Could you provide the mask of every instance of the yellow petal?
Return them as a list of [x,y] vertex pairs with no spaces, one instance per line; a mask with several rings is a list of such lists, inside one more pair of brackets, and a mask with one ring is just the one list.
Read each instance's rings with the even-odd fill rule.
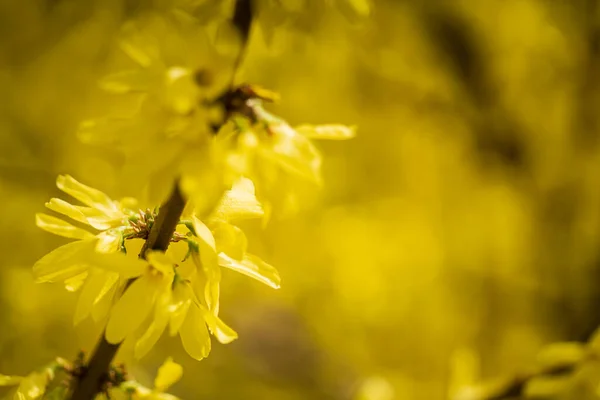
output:
[[204,274],[207,280],[205,290],[205,298],[208,305],[211,310],[218,310],[219,294],[219,286],[221,278],[221,273],[218,267],[218,259],[216,251],[216,245],[214,237],[206,225],[197,218],[193,216],[193,223],[196,234],[198,237],[198,253],[193,251],[191,255],[192,259],[197,266]]
[[74,226],[63,220],[46,214],[38,213],[36,216],[36,225],[42,229],[54,234],[73,239],[89,239],[95,236],[93,234],[80,228]]
[[201,239],[200,244],[204,243],[210,248],[212,248],[214,252],[216,248],[215,240],[209,228],[199,219],[193,215],[192,220],[196,236]]
[[36,262],[33,267],[33,273],[37,283],[63,281],[66,279],[71,278],[84,272],[89,268],[90,263],[89,259],[95,254],[94,247],[94,241],[89,240],[79,241],[66,244],[55,249]]
[[91,312],[93,321],[97,323],[101,322],[107,317],[115,299],[115,295],[117,291],[124,284],[117,281],[100,297],[98,297],[92,308]]
[[242,261],[235,260],[224,253],[219,253],[219,265],[233,270],[255,279],[275,289],[279,289],[281,280],[277,270],[273,267],[254,255],[248,254],[245,255]]
[[118,274],[94,268],[90,272],[89,276],[79,297],[75,311],[74,318],[74,325],[77,325],[85,319],[92,312],[94,307],[111,289],[116,283],[118,279]]
[[0,374],[0,386],[11,386],[19,384],[24,378],[19,376],[9,376]]
[[259,167],[272,169],[271,164],[282,168],[288,173],[316,184],[321,184],[320,167],[321,169],[321,155],[310,140],[297,132],[284,121],[278,119],[269,123],[268,128],[270,133],[262,142],[258,153],[260,157],[259,163]]
[[231,220],[236,219],[255,218],[263,216],[263,209],[261,205],[258,201],[255,195],[254,183],[248,178],[241,177],[238,181],[235,182],[231,190],[226,191],[211,218],[216,219]]
[[215,255],[215,259],[208,262],[202,260],[201,254],[194,252],[191,255],[193,261],[198,265],[199,271],[199,275],[204,277],[205,280],[204,285],[204,299],[209,308],[213,311],[217,309],[219,304],[221,272],[218,266],[216,254]]
[[120,43],[121,49],[133,60],[141,66],[144,67],[149,67],[151,64],[151,58],[144,52],[141,49],[130,43],[124,41]]
[[77,325],[82,321],[90,314],[94,300],[104,284],[104,275],[96,270],[92,269],[89,277],[86,281],[77,302],[74,315],[73,324]]
[[138,70],[131,71],[123,71],[108,75],[102,78],[99,82],[100,88],[108,92],[121,94],[124,93],[138,92],[146,90],[150,84],[148,75]]
[[68,175],[59,175],[57,179],[57,187],[66,193],[88,206],[101,211],[108,215],[119,212],[117,205],[105,194],[98,190],[82,184],[70,176]]
[[134,255],[121,253],[122,252],[103,254],[95,251],[90,255],[88,257],[88,263],[90,264],[106,270],[118,273],[121,277],[126,279],[140,276],[147,271],[148,264]]
[[203,307],[202,306],[201,310],[205,320],[211,332],[217,339],[220,343],[227,344],[238,338],[238,336],[236,332],[222,321],[220,318]]
[[96,245],[95,250],[100,253],[115,253],[121,251],[121,246],[123,239],[121,232],[114,230],[107,230],[97,235],[98,240]]
[[182,366],[174,362],[170,356],[163,364],[159,369],[156,377],[154,383],[155,390],[159,392],[163,392],[175,383],[180,380],[183,373],[183,369]]
[[82,286],[86,279],[88,275],[87,271],[84,272],[70,278],[67,278],[64,283],[65,283],[65,287],[68,291],[73,292],[75,292],[79,290]]
[[174,264],[173,260],[168,255],[161,251],[156,251],[150,250],[146,252],[146,258],[149,264],[162,273],[166,275],[173,275]]
[[169,306],[170,319],[169,324],[169,332],[170,336],[176,335],[179,331],[186,317],[192,302],[193,296],[187,284],[178,283],[174,285],[171,302]]
[[143,335],[137,341],[134,348],[134,358],[139,359],[146,355],[157,342],[166,328],[171,315],[170,311],[170,307],[172,300],[172,292],[171,287],[172,285],[165,282],[156,300],[153,319],[150,325]]
[[22,379],[21,381],[16,395],[19,399],[32,400],[40,399],[44,393],[50,377],[48,374],[41,372],[35,372]]
[[216,207],[226,189],[224,181],[224,154],[214,154],[218,151],[213,150],[215,146],[201,146],[208,149],[202,152],[190,153],[186,150],[187,157],[180,162],[182,162],[181,169],[186,172],[180,177],[180,186],[183,193],[193,203],[195,214],[203,218],[209,215]]
[[344,140],[352,138],[356,136],[356,126],[348,126],[336,124],[314,125],[303,124],[294,128],[298,133],[309,138],[335,140]]
[[151,311],[156,295],[156,287],[146,274],[133,282],[120,299],[116,303],[110,315],[105,333],[106,339],[109,343],[114,344],[122,342],[126,336],[138,328]]
[[76,221],[87,224],[87,219],[81,210],[77,209],[77,207],[61,199],[55,198],[51,198],[50,201],[45,204],[46,207],[51,210],[69,217]]
[[61,214],[69,217],[76,221],[90,225],[96,229],[103,230],[113,227],[114,223],[114,216],[108,216],[98,210],[89,207],[73,205],[61,199],[53,198],[45,204],[47,208]]
[[146,355],[154,346],[160,338],[167,326],[169,320],[165,315],[165,318],[157,319],[153,319],[149,327],[136,343],[134,349],[134,356],[136,359],[140,359]]
[[197,306],[192,306],[189,310],[180,330],[180,335],[183,347],[190,356],[197,360],[201,360],[209,355],[211,347],[210,337],[204,320],[200,311]]
[[212,230],[216,243],[218,253],[222,252],[237,260],[241,260],[246,252],[247,248],[247,239],[243,231],[239,227],[226,223],[213,224]]

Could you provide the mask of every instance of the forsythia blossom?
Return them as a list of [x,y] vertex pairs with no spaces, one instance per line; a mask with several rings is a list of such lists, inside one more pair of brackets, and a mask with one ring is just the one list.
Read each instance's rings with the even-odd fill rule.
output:
[[287,122],[265,110],[263,104],[263,100],[270,100],[260,89],[247,86],[239,88],[240,96],[244,101],[244,107],[235,115],[234,120],[238,133],[234,137],[235,147],[228,155],[228,167],[240,174],[248,176],[257,184],[261,200],[270,207],[275,202],[285,209],[294,210],[298,208],[298,197],[297,188],[304,183],[321,185],[321,156],[311,139],[343,140],[355,137],[355,128],[336,124],[314,126],[306,124],[293,128]]
[[[102,192],[77,182],[73,177],[60,175],[57,180],[58,187],[85,205],[73,205],[61,199],[51,199],[46,207],[74,221],[70,222],[50,215],[38,214],[36,220],[38,226],[50,232],[75,240],[58,248],[40,259],[34,266],[34,274],[38,282],[64,282],[70,291],[82,289],[76,307],[74,320],[76,324],[91,315],[97,322],[108,316],[105,338],[111,343],[118,343],[126,339],[135,340],[135,357],[141,357],[149,351],[167,328],[170,335],[180,335],[185,350],[196,360],[207,356],[211,347],[209,332],[224,344],[237,339],[237,334],[218,317],[221,274],[220,268],[225,267],[242,273],[274,288],[279,288],[280,280],[277,270],[257,257],[247,252],[247,240],[242,230],[233,224],[238,220],[261,217],[264,211],[255,196],[253,182],[246,178],[240,178],[230,189],[226,190],[215,208],[203,221],[193,213],[184,216],[171,239],[172,244],[167,252],[147,251],[142,259],[137,256],[148,236],[155,217],[155,212],[129,209],[136,202],[128,198],[117,203]],[[75,226],[75,222],[87,225],[88,229]]]
[[24,377],[18,376],[12,376],[0,375],[0,386],[16,386],[13,397],[14,400],[32,400],[41,399],[46,392],[49,384],[54,379],[57,367],[56,363],[53,363],[38,371],[35,371]]
[[[220,176],[220,150],[215,146],[210,125],[210,111],[219,111],[205,105],[220,76],[213,71],[219,71],[220,57],[211,49],[207,35],[193,18],[182,13],[176,13],[171,18],[149,15],[139,20],[129,22],[124,28],[118,42],[118,49],[129,61],[124,70],[105,76],[100,82],[100,87],[107,92],[126,99],[128,113],[123,113],[121,101],[115,111],[105,116],[84,121],[80,125],[78,136],[82,142],[118,151],[125,159],[119,172],[123,182],[127,183],[127,189],[151,204],[160,204],[169,193],[176,179],[180,179],[182,191],[201,208],[210,210],[221,195],[224,183]],[[205,68],[207,64],[213,67],[210,71]]]
[[135,381],[128,381],[123,383],[119,389],[123,389],[127,393],[131,393],[131,400],[178,400],[178,398],[165,392],[167,389],[180,380],[183,373],[183,368],[169,357],[159,369],[156,377],[154,381],[154,388],[152,389],[147,388]]

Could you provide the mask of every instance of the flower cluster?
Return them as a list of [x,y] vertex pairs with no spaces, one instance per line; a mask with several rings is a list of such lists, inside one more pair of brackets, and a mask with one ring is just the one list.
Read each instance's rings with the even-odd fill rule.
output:
[[140,258],[138,254],[153,224],[155,213],[149,210],[134,211],[132,199],[114,201],[103,193],[80,183],[70,176],[59,176],[56,183],[59,188],[84,205],[74,205],[54,197],[45,206],[67,218],[71,221],[45,214],[37,214],[36,219],[37,225],[46,231],[75,240],[59,247],[39,260],[33,268],[37,282],[63,282],[68,290],[81,292],[75,309],[74,322],[79,323],[90,316],[97,322],[107,319],[106,340],[111,343],[118,343],[126,339],[135,340],[135,355],[140,358],[149,351],[167,328],[170,335],[180,335],[183,346],[192,357],[199,359],[206,357],[210,350],[209,330],[221,343],[229,343],[238,335],[218,317],[221,267],[232,269],[275,288],[280,286],[280,277],[276,270],[256,256],[247,252],[247,240],[242,230],[233,224],[240,219],[262,217],[263,211],[254,194],[254,186],[250,180],[242,178],[226,191],[212,213],[202,221],[192,212],[184,216],[171,239],[172,244],[166,252],[148,251]]
[[[117,201],[67,175],[58,176],[57,187],[80,204],[54,198],[45,205],[54,215],[41,213],[36,216],[36,224],[46,231],[73,240],[41,258],[32,268],[37,282],[62,282],[68,290],[80,292],[74,315],[75,325],[89,317],[105,326],[105,340],[113,344],[133,340],[135,357],[143,357],[165,332],[172,336],[178,335],[187,353],[197,361],[207,356],[211,348],[211,334],[222,344],[237,339],[237,333],[218,317],[222,267],[231,269],[275,288],[280,287],[280,277],[276,269],[248,251],[247,237],[235,223],[243,219],[260,218],[265,222],[273,208],[296,209],[300,202],[297,189],[300,185],[321,185],[321,155],[311,139],[347,139],[355,136],[354,128],[340,125],[301,125],[294,128],[282,119],[267,111],[264,104],[277,98],[273,93],[252,85],[233,86],[229,80],[223,85],[221,76],[206,68],[207,63],[219,71],[227,71],[222,61],[228,57],[213,51],[198,18],[181,10],[166,16],[146,15],[126,24],[118,41],[119,54],[125,68],[102,78],[100,87],[120,100],[112,113],[80,123],[78,138],[84,143],[118,153],[122,161],[119,173],[127,188],[138,199],[126,198]],[[187,203],[174,232],[164,236],[171,241],[164,251],[145,248],[159,217],[157,209],[145,207],[164,203],[175,186]]]
[[[211,49],[209,37],[200,28],[198,19],[182,11],[172,18],[155,18],[151,16],[132,22],[125,27],[119,41],[119,50],[130,61],[125,70],[110,74],[101,80],[100,87],[130,105],[123,108],[123,101],[116,102],[115,111],[105,116],[81,122],[77,137],[87,144],[104,147],[120,154],[124,161],[119,173],[129,193],[133,193],[145,203],[153,205],[164,201],[176,180],[199,214],[211,212],[224,190],[242,177],[250,177],[257,186],[259,197],[268,209],[272,203],[285,206],[297,201],[294,191],[299,182],[320,183],[321,156],[311,139],[346,139],[354,136],[354,128],[340,125],[301,125],[295,129],[265,109],[263,103],[276,97],[271,93],[255,86],[243,85],[231,88],[223,80],[225,58]],[[207,59],[213,69],[206,69]]]
[[[82,353],[74,363],[70,363],[62,358],[58,358],[42,368],[32,372],[26,376],[14,376],[0,375],[0,387],[13,387],[12,396],[13,400],[62,399],[66,398],[73,380],[79,376],[82,367],[83,355]],[[178,398],[165,391],[179,380],[183,373],[183,368],[169,357],[160,367],[154,382],[154,388],[150,389],[129,377],[123,365],[111,366],[108,373],[108,378],[104,385],[102,392],[105,396],[98,396],[97,398],[140,400],[178,400]]]

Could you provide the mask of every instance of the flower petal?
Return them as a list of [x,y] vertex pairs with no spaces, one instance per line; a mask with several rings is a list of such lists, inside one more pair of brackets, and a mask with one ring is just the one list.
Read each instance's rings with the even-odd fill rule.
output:
[[59,175],[57,179],[57,187],[61,190],[88,206],[101,211],[108,215],[109,215],[119,212],[117,205],[105,194],[98,190],[82,184],[69,175]]
[[174,362],[170,356],[163,364],[159,369],[156,377],[154,383],[155,390],[159,392],[163,392],[175,383],[180,380],[183,373],[183,369],[182,366]]
[[241,260],[246,252],[247,248],[247,239],[245,234],[239,227],[226,223],[220,223],[213,225],[212,230],[216,243],[218,253],[222,252],[237,260]]
[[193,295],[188,285],[182,283],[178,283],[174,285],[171,302],[169,306],[169,311],[171,316],[169,322],[169,332],[170,336],[175,336],[180,329],[186,317],[193,299]]
[[199,309],[195,305],[189,309],[188,314],[180,329],[180,335],[183,347],[190,356],[197,360],[201,360],[209,355],[211,347],[211,343],[209,334],[205,322]]
[[349,126],[338,124],[334,124],[314,125],[304,124],[299,126],[295,127],[296,132],[306,137],[315,139],[338,140],[344,140],[352,138],[356,136],[356,126]]
[[149,86],[149,75],[138,70],[129,70],[127,71],[122,71],[105,76],[99,82],[100,88],[108,92],[121,94],[126,93],[145,91]]
[[165,318],[157,319],[153,319],[149,327],[142,336],[136,343],[134,349],[134,356],[136,359],[140,359],[146,355],[154,346],[160,338],[166,328],[169,321],[168,317],[165,314]]
[[51,198],[50,201],[45,204],[46,207],[51,210],[69,217],[76,221],[87,224],[87,219],[83,212],[73,205],[61,199],[57,198]]
[[170,318],[170,305],[172,301],[172,295],[171,284],[165,284],[162,289],[156,300],[153,319],[148,328],[142,336],[137,341],[134,348],[134,358],[139,359],[146,355],[157,342],[166,328]]
[[54,234],[72,239],[77,239],[81,240],[91,238],[95,236],[86,230],[76,227],[61,219],[42,213],[38,213],[36,216],[36,225],[40,228]]
[[170,256],[161,251],[156,251],[150,250],[146,252],[146,258],[149,264],[150,264],[157,270],[166,275],[172,275],[174,268],[174,263]]
[[151,311],[156,295],[156,287],[146,274],[132,283],[125,291],[123,295],[117,302],[111,312],[105,333],[106,339],[109,343],[114,344],[122,342],[126,336],[139,327]]
[[193,216],[192,221],[195,232],[194,232],[196,236],[200,239],[200,243],[204,243],[210,248],[212,248],[214,252],[216,248],[215,240],[209,228],[199,219],[195,216]]
[[[119,283],[117,278],[117,281],[109,287],[107,291],[103,295],[101,291],[101,293],[96,299],[91,312],[93,321],[97,323],[104,320],[107,317],[115,299],[115,295],[120,287],[122,287],[123,283]],[[103,289],[107,288],[109,283],[107,282]]]
[[147,263],[133,255],[125,254],[120,252],[104,254],[94,251],[92,255],[88,256],[89,264],[102,268],[108,271],[116,272],[123,278],[132,278],[140,276],[146,271],[148,267]]
[[34,264],[33,269],[34,276],[37,283],[63,281],[78,275],[84,272],[89,268],[90,262],[90,257],[94,257],[94,241],[90,240],[72,242],[57,248],[43,257]]
[[210,310],[214,311],[218,310],[219,298],[219,286],[221,278],[221,272],[218,266],[218,259],[216,251],[216,245],[214,237],[206,225],[197,218],[193,216],[193,224],[195,232],[199,239],[197,242],[198,246],[198,252],[192,251],[191,255],[192,259],[199,269],[206,277],[206,284],[204,297]]
[[0,374],[0,386],[10,386],[17,385],[25,378],[18,376],[9,376]]
[[238,261],[230,257],[224,253],[219,253],[219,265],[233,270],[257,280],[275,289],[279,289],[281,280],[278,271],[273,267],[262,260],[258,257],[250,254],[245,255],[242,261]]
[[226,191],[223,196],[211,217],[213,219],[222,219],[227,221],[235,219],[256,218],[262,216],[264,212],[262,206],[255,196],[255,191],[253,182],[249,178],[242,177],[236,181],[231,189]]
[[123,237],[121,232],[117,230],[107,230],[97,235],[98,241],[96,245],[95,250],[100,253],[115,253],[121,251],[121,246],[123,242]]
[[200,307],[205,320],[212,334],[216,337],[219,342],[223,344],[227,344],[238,338],[238,336],[236,332],[222,321],[218,316],[212,313],[203,307]]
[[197,264],[200,273],[205,279],[204,292],[203,297],[210,310],[214,311],[218,310],[220,293],[220,288],[221,272],[219,268],[216,253],[214,259],[207,262],[202,259],[202,255],[192,251],[192,260]]
[[33,400],[40,399],[44,394],[48,383],[51,378],[49,374],[42,372],[34,372],[29,375],[21,380],[17,393],[15,394],[16,398],[26,400]]
[[105,284],[107,276],[105,271],[92,268],[90,272],[89,276],[84,285],[81,293],[79,296],[75,310],[73,322],[76,326],[83,321],[91,312],[96,299],[102,290]]
[[85,281],[88,275],[88,270],[70,278],[68,278],[64,281],[66,290],[71,292],[75,292],[79,290],[81,288]]

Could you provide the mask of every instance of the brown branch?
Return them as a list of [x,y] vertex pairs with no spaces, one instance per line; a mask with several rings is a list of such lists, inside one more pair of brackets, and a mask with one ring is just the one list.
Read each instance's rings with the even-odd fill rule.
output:
[[[120,343],[114,344],[108,343],[103,333],[82,376],[78,380],[74,391],[70,400],[93,400],[97,393],[102,391],[110,365],[120,347]],[[140,254],[140,258],[144,258],[147,249],[166,251],[168,247],[172,236],[175,230],[185,206],[185,201],[177,183],[173,191],[168,199],[161,207]],[[134,280],[130,280],[125,287],[128,287]]]

